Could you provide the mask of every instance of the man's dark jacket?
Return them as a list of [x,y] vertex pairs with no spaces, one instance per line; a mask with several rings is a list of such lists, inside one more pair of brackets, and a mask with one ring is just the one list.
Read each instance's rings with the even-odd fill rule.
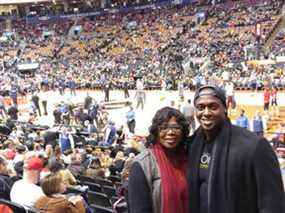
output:
[[[213,148],[209,170],[208,191],[208,213],[285,213],[285,198],[280,169],[278,161],[276,156],[270,145],[266,139],[258,137],[253,133],[245,129],[233,125],[227,120],[217,135]],[[199,177],[199,165],[203,144],[204,137],[200,127],[193,136],[189,151],[189,212],[200,213]]]

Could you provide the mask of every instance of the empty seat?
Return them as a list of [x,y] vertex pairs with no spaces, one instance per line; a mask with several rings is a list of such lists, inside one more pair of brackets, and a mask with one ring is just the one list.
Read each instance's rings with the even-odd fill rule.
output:
[[78,194],[86,194],[87,190],[87,187],[76,185],[78,186],[71,186],[66,189],[65,194],[71,193]]
[[117,195],[116,193],[116,189],[112,186],[103,186],[103,190],[106,195],[110,198]]
[[95,182],[101,185],[102,187],[104,185],[113,186],[113,185],[112,181],[106,179],[100,178],[94,178]]
[[114,183],[117,182],[121,182],[121,177],[117,175],[112,175],[107,178]]
[[84,181],[84,185],[88,186],[89,191],[99,192],[103,192],[102,191],[101,185],[97,183],[85,182]]
[[110,199],[113,205],[116,201],[120,200],[118,199],[120,198],[116,196],[112,196]]
[[117,189],[121,187],[122,185],[122,183],[120,182],[115,182],[115,184],[114,184],[116,188]]
[[111,208],[103,207],[105,206],[96,205],[92,205],[90,206],[95,212],[96,213],[113,213],[113,210]]
[[88,203],[93,205],[93,204],[95,205],[99,205],[105,207],[111,207],[112,205],[110,200],[107,195],[102,193],[89,191],[87,194],[88,198]]
[[79,177],[78,177],[81,183],[88,182],[94,183],[95,181],[95,179],[87,176],[80,175]]

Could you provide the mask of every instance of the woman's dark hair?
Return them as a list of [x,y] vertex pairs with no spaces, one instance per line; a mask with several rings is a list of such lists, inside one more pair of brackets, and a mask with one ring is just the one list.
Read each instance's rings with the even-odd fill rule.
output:
[[157,111],[153,119],[152,118],[152,123],[150,127],[149,128],[149,135],[147,136],[147,140],[146,145],[148,148],[151,144],[155,144],[158,138],[159,132],[159,126],[166,123],[173,117],[175,117],[178,124],[181,125],[182,139],[182,141],[186,141],[188,137],[189,133],[189,123],[181,112],[174,108],[170,107],[164,107]]
[[96,158],[92,159],[92,160],[90,164],[90,168],[95,169],[101,168],[102,166],[101,167],[101,163],[99,159],[100,158]]

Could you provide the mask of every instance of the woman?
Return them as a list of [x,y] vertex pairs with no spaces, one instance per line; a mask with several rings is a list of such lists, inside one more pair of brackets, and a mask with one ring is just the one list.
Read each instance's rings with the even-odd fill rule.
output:
[[90,167],[85,170],[84,174],[85,176],[93,178],[98,177],[104,178],[105,174],[105,170],[106,169],[102,168],[100,160],[97,158],[93,158],[91,162]]
[[158,213],[184,213],[188,212],[188,189],[186,175],[187,158],[185,146],[189,133],[189,125],[182,113],[175,109],[170,107],[165,107],[156,112],[150,128],[150,133],[147,139],[147,148],[135,158],[129,177],[128,198],[129,209],[130,213],[143,213],[147,212]]
[[66,186],[62,178],[59,174],[58,174],[53,173],[45,177],[41,185],[43,191],[46,196],[41,197],[35,204],[35,208],[39,210],[40,213],[85,213],[85,209],[83,199],[81,196],[73,196],[67,197],[67,196],[63,194],[66,190]]
[[124,167],[125,159],[124,153],[122,151],[118,151],[116,155],[114,161],[113,159],[112,165],[110,165],[109,169],[111,173],[111,175],[116,175],[121,173]]
[[61,177],[63,181],[66,185],[68,187],[73,186],[71,185],[76,185],[77,183],[76,179],[73,175],[68,169],[64,168],[63,164],[57,161],[53,161],[49,163],[49,168],[50,172],[59,174]]

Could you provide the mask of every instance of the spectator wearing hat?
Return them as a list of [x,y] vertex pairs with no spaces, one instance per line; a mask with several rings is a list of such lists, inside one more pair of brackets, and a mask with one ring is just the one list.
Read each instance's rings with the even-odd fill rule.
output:
[[28,207],[32,207],[39,198],[44,195],[42,189],[38,186],[36,185],[38,182],[40,175],[40,171],[42,170],[43,166],[43,162],[41,158],[35,156],[31,156],[24,161],[24,166],[23,179],[16,181],[12,187],[10,194],[11,201],[24,206]]
[[207,85],[198,89],[195,94],[194,101],[194,105],[196,109],[196,116],[201,126],[195,131],[188,149],[189,163],[188,169],[189,193],[189,212],[202,213],[243,213],[241,212],[254,213],[267,212],[274,213],[285,213],[285,196],[280,169],[277,157],[269,143],[265,138],[260,137],[244,128],[232,124],[227,114],[226,101],[225,95],[221,89],[215,86]]

